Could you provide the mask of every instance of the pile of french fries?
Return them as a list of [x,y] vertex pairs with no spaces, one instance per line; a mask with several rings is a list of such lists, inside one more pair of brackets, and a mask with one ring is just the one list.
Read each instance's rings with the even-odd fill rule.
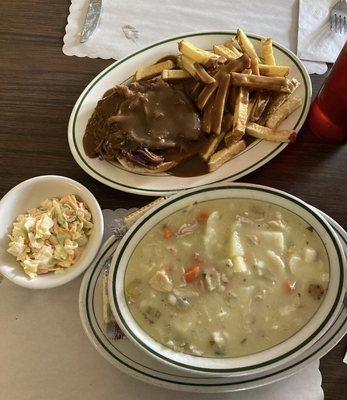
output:
[[206,145],[201,149],[200,156],[208,163],[209,171],[214,171],[227,161],[246,148],[245,135],[247,134],[256,138],[279,142],[290,142],[296,139],[296,132],[292,130],[277,130],[280,123],[301,106],[301,99],[292,95],[300,83],[295,78],[289,79],[290,67],[277,65],[274,57],[271,38],[263,39],[261,43],[262,54],[260,58],[257,54],[254,47],[244,32],[238,28],[236,37],[224,43],[213,46],[213,52],[201,49],[184,39],[178,43],[179,55],[176,63],[172,60],[167,60],[146,68],[140,69],[135,73],[135,80],[149,79],[155,77],[160,77],[166,81],[175,81],[192,77],[196,80],[192,93],[193,98],[202,114],[202,130],[209,135]]

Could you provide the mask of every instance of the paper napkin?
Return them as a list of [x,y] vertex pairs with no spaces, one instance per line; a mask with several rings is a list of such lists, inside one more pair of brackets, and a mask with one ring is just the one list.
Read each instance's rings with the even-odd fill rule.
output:
[[337,0],[299,0],[299,19],[298,42],[298,55],[302,60],[319,61],[333,63],[336,59],[347,39],[347,34],[337,34],[331,31],[329,22],[330,12]]
[[[271,37],[281,44],[296,52],[297,42],[298,16],[298,2],[294,0],[273,0],[263,1],[260,6],[258,0],[216,0],[212,1],[196,0],[149,0],[145,1],[131,0],[123,1],[103,0],[103,9],[99,25],[97,29],[87,42],[80,44],[80,33],[82,29],[89,0],[72,0],[64,40],[63,52],[67,55],[119,59],[149,44],[171,36],[194,31],[211,30],[235,30],[239,27],[248,32]],[[322,73],[327,69],[325,64],[309,63],[308,68],[310,73],[315,72]]]

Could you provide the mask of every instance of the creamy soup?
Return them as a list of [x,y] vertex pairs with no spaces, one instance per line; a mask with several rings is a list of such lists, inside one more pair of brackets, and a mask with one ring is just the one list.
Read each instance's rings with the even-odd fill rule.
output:
[[307,323],[317,310],[323,298],[329,282],[329,265],[325,247],[313,228],[295,214],[275,205],[259,201],[244,199],[221,199],[192,205],[167,217],[150,230],[138,245],[129,260],[125,278],[125,291],[130,310],[135,320],[153,339],[177,351],[199,356],[219,357],[242,356],[265,350],[289,338]]

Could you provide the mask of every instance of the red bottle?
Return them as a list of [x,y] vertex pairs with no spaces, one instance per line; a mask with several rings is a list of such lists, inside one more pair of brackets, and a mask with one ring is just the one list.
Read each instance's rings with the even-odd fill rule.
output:
[[329,141],[339,143],[347,140],[347,41],[332,68],[311,109],[309,117],[309,126],[316,135]]

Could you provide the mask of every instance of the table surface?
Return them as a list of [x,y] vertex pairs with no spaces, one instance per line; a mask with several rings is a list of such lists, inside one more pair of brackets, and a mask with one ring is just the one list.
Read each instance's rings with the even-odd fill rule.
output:
[[[149,202],[151,198],[124,193],[105,186],[87,175],[75,162],[69,150],[67,138],[67,125],[72,108],[80,93],[93,77],[113,61],[108,60],[68,57],[62,54],[62,41],[69,5],[68,1],[33,0],[29,2],[18,0],[2,0],[0,6],[0,174],[0,197],[15,185],[24,180],[38,175],[55,174],[67,176],[82,183],[94,193],[102,208],[139,207]],[[346,171],[347,145],[341,146],[324,143],[315,137],[305,125],[300,132],[298,140],[265,166],[245,177],[242,181],[272,186],[297,196],[319,208],[345,226],[347,219],[346,197],[347,177]],[[347,344],[346,338],[320,361],[326,399],[344,399],[347,392],[347,366],[341,363]],[[314,96],[324,81],[325,76],[313,75],[312,80]]]

